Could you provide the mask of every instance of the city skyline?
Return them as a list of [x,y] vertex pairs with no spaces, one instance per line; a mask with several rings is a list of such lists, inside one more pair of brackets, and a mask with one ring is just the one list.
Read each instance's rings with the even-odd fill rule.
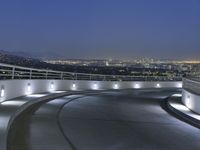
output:
[[200,2],[197,0],[187,1],[189,0],[172,0],[166,1],[154,0],[150,1],[146,0],[138,0],[132,1],[128,0],[122,1],[118,0],[98,1],[93,1],[87,0],[83,2],[79,0],[75,1],[66,1],[62,0],[58,1],[48,0],[41,1],[37,0],[33,1],[27,1],[23,0],[15,1],[6,1],[4,0],[0,2],[0,17],[1,21],[0,26],[0,49],[13,52],[24,52],[41,56],[58,57],[78,59],[92,58],[99,59],[111,58],[116,59],[128,59],[140,57],[146,57],[158,59],[196,60],[200,59],[200,41]]

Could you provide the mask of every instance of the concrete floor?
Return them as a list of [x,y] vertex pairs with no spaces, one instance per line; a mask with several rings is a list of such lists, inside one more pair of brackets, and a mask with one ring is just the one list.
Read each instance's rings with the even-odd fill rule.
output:
[[200,150],[200,130],[185,123],[177,119],[170,115],[161,108],[160,103],[168,96],[175,92],[171,90],[162,90],[156,89],[154,90],[133,90],[109,91],[94,95],[78,95],[68,96],[50,101],[32,109],[16,121],[15,125],[12,129],[9,136],[9,150]]

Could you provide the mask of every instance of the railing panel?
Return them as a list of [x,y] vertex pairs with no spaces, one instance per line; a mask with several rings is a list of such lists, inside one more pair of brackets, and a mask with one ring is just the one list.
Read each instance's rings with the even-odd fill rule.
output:
[[200,95],[200,78],[196,78],[195,80],[191,78],[190,79],[186,78],[184,78],[183,81],[183,88],[192,92],[196,93],[196,94]]
[[0,63],[0,80],[13,79],[56,79],[75,80],[87,80],[106,81],[181,81],[182,79],[182,77],[178,76],[180,77],[172,76],[174,77],[160,76],[136,76],[116,75],[112,75],[92,74],[80,73],[66,72],[62,72],[51,70],[46,70],[31,68],[24,67],[11,65],[5,64]]

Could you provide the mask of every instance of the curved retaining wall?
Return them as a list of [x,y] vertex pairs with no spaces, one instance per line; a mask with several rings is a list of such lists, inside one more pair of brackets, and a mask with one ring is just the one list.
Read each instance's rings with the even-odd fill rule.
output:
[[183,81],[182,99],[183,104],[187,107],[194,112],[198,113],[199,115],[200,113],[200,81],[196,81],[191,79],[188,79],[184,78]]
[[0,81],[0,93],[1,97],[0,98],[0,102],[4,101],[5,100],[14,98],[20,96],[27,95],[33,93],[37,93],[48,92],[56,90],[90,90],[117,89],[138,88],[181,88],[182,86],[182,82],[178,81],[177,82],[173,81],[169,82],[154,82],[148,81],[150,82],[144,81],[132,81],[134,82],[126,81],[96,81],[76,80],[78,81],[70,80],[4,80]]

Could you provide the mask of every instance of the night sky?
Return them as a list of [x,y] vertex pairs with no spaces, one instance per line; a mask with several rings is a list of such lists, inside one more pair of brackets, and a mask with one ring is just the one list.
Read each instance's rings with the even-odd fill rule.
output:
[[24,51],[30,53],[34,53],[49,56],[55,56],[69,58],[103,58],[132,59],[136,57],[149,57],[163,59],[200,59],[200,0],[0,0],[0,49],[11,51]]

